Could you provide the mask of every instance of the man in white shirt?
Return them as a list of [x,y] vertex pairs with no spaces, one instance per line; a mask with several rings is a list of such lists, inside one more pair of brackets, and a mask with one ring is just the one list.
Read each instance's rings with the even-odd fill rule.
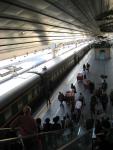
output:
[[77,100],[75,105],[75,109],[80,109],[81,111],[82,103],[80,100]]
[[79,122],[81,113],[82,103],[80,100],[77,100],[75,105],[76,117],[76,122],[78,123]]
[[85,99],[81,92],[80,93],[78,97],[78,100],[82,102],[82,106],[85,106]]

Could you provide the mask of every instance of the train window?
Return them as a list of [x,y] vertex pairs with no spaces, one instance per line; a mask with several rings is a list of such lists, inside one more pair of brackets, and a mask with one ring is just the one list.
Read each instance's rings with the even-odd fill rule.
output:
[[58,77],[60,74],[60,68],[58,71]]
[[55,72],[54,76],[54,80],[55,78],[56,80],[57,72]]
[[56,80],[57,76],[56,72],[55,71],[54,80]]
[[54,81],[56,78],[56,73],[54,73]]
[[33,89],[32,92],[32,98],[36,97],[35,96],[35,89]]
[[25,95],[21,98],[22,100],[24,105],[27,104],[28,99],[27,101],[27,95]]
[[38,87],[38,90],[36,86],[33,91],[33,97],[37,97],[39,92],[38,93],[39,89]]
[[53,82],[54,74],[52,74],[51,78],[51,82],[52,80]]
[[59,71],[57,69],[57,78],[59,75]]
[[8,120],[12,115],[12,113],[11,108],[8,108],[5,113],[4,116],[5,116],[5,120]]
[[12,108],[12,113],[14,114],[18,112],[18,107],[16,102],[14,105],[13,103],[11,110]]
[[52,78],[53,82],[55,78],[55,74],[53,74]]
[[63,65],[62,68],[62,73],[64,69],[63,70]]
[[59,70],[57,70],[57,78],[59,75]]
[[37,96],[38,94],[38,90],[36,88],[34,91],[34,95]]
[[53,81],[53,77],[52,75],[51,81]]
[[73,63],[73,60],[70,61],[70,67]]
[[63,72],[65,70],[65,66],[63,66]]
[[19,111],[22,110],[23,106],[22,102],[20,101],[18,104],[18,109]]
[[5,119],[3,113],[1,113],[0,116],[0,127],[5,121]]
[[57,73],[56,71],[55,78],[56,80],[57,78]]
[[28,102],[31,102],[32,100],[32,94],[31,92],[28,96]]

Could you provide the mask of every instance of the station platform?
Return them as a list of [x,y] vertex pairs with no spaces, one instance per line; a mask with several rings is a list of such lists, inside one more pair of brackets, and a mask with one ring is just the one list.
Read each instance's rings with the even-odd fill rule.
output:
[[[53,93],[51,96],[51,103],[48,107],[45,101],[37,111],[34,115],[33,113],[35,119],[39,117],[42,119],[42,123],[44,122],[45,118],[49,117],[51,120],[52,123],[52,118],[56,116],[56,115],[60,116],[60,119],[62,119],[67,113],[70,114],[70,105],[69,105],[64,102],[63,103],[62,107],[58,99],[58,95],[59,91],[63,92],[64,94],[71,89],[71,83],[73,83],[76,87],[77,94],[76,92],[75,95],[75,100],[77,99],[80,92],[82,93],[85,98],[86,106],[84,107],[83,114],[85,120],[91,117],[89,106],[91,95],[88,89],[84,87],[83,81],[77,81],[77,74],[83,72],[83,64],[85,64],[88,62],[90,65],[90,70],[88,73],[86,70],[86,73],[87,79],[93,81],[95,85],[95,88],[98,88],[101,84],[102,80],[100,76],[103,74],[107,75],[108,77],[106,80],[108,84],[107,92],[108,96],[110,92],[113,87],[113,82],[112,78],[113,70],[111,69],[113,65],[113,61],[112,56],[113,58],[113,53],[111,50],[111,59],[105,60],[97,60],[96,61],[95,56],[93,48],[92,50],[88,52],[85,56],[69,73]],[[113,115],[113,111],[112,107],[109,102],[107,109],[107,111],[105,115],[110,117],[111,120]],[[100,103],[98,107],[101,107]]]

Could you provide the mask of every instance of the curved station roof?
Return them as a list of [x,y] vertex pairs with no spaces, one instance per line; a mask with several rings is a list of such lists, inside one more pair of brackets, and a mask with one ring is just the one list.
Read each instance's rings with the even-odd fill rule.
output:
[[94,40],[98,37],[101,38],[106,38],[110,39],[112,38],[111,34],[113,30],[113,9],[112,11],[113,4],[113,0],[0,0],[0,60],[4,59],[9,58],[15,57],[19,55],[22,55],[36,51],[43,50],[48,47],[54,47],[54,45],[58,45],[72,43],[76,43],[85,41]]

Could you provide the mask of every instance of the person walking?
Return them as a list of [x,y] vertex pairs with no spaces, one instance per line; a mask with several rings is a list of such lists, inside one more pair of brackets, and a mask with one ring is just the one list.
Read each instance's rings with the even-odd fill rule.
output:
[[92,120],[94,115],[95,115],[96,111],[96,107],[98,104],[97,98],[94,94],[93,96],[92,94],[90,102],[90,108],[91,116]]
[[110,96],[110,103],[113,107],[113,89],[110,93],[109,98]]
[[74,86],[72,82],[71,84],[71,88],[74,93],[76,93],[76,89],[75,84]]
[[87,70],[86,69],[86,65],[84,63],[83,65],[83,71]]
[[87,62],[86,67],[86,68],[89,73],[90,66],[89,62],[88,64]]
[[61,92],[59,92],[58,99],[60,102],[62,106],[63,100],[64,102],[64,97],[65,97],[63,93]]
[[104,112],[106,112],[107,108],[108,101],[108,97],[106,92],[104,92],[101,96],[101,102],[103,109]]

